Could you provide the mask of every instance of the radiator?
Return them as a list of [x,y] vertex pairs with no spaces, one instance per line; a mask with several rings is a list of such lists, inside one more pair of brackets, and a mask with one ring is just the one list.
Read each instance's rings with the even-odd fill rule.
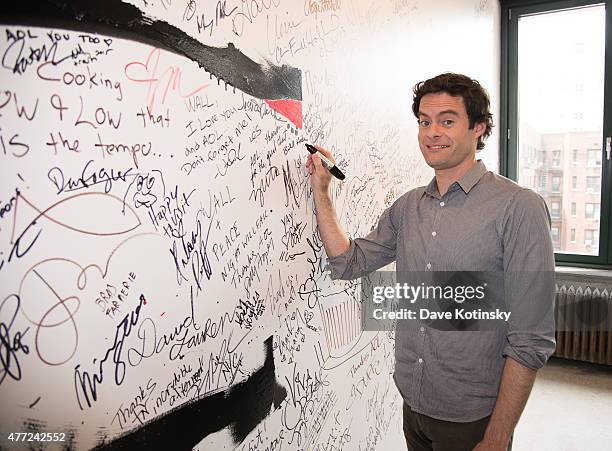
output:
[[612,365],[612,283],[607,279],[596,279],[585,281],[585,276],[563,275],[557,275],[556,282],[555,316],[556,324],[556,337],[557,345],[554,356],[594,363]]

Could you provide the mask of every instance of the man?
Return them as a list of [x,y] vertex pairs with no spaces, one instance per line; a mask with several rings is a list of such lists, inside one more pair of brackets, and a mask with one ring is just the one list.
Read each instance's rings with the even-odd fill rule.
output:
[[[502,451],[510,448],[512,434],[530,393],[537,370],[543,366],[555,348],[552,306],[554,295],[554,262],[548,209],[539,195],[487,170],[481,160],[476,161],[476,152],[484,147],[484,140],[490,135],[492,126],[488,95],[478,82],[463,75],[446,73],[415,85],[413,111],[418,120],[418,138],[421,151],[428,165],[434,169],[435,175],[430,184],[407,192],[382,214],[376,228],[365,238],[349,239],[340,226],[328,192],[331,176],[322,166],[317,153],[308,157],[307,166],[310,173],[319,229],[329,260],[332,278],[354,279],[395,261],[397,273],[415,271],[499,271],[504,274],[502,294],[511,316],[504,328],[493,331],[447,331],[429,327],[396,332],[396,363],[394,379],[404,400],[404,432],[409,450],[453,450]],[[319,147],[320,152],[333,161],[333,155]],[[537,321],[531,321],[533,311],[539,312]]]

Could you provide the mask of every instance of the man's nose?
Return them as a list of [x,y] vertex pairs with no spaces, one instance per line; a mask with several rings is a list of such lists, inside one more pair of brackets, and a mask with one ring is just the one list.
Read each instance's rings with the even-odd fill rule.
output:
[[437,138],[441,136],[442,134],[439,125],[432,123],[427,129],[427,136],[430,138]]

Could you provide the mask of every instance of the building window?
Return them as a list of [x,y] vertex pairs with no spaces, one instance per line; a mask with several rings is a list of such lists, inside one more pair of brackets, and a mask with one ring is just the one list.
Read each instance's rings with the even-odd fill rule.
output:
[[547,179],[545,175],[541,175],[539,176],[538,191],[541,192],[545,192],[547,188]]
[[547,156],[547,152],[545,151],[539,151],[539,159],[538,159],[540,167],[541,166],[546,166],[547,159],[546,156]]
[[586,203],[585,206],[585,218],[588,219],[599,219],[600,213],[600,204],[598,203]]
[[584,242],[585,246],[599,247],[598,246],[598,230],[592,229],[585,229],[584,234]]
[[587,165],[592,167],[595,166],[601,166],[602,164],[602,154],[600,149],[588,149],[587,152]]
[[561,151],[553,151],[552,154],[552,166],[555,167],[560,167],[561,165]]
[[[502,154],[500,172],[521,185],[539,192],[547,203],[558,238],[555,250],[557,262],[597,266],[612,265],[612,231],[612,227],[601,227],[612,223],[612,191],[603,187],[612,186],[612,173],[605,158],[604,124],[612,124],[612,69],[612,51],[606,48],[606,35],[612,35],[612,29],[607,30],[606,8],[610,9],[610,3],[592,0],[500,0],[502,17],[502,73],[500,139]],[[584,229],[590,230],[594,239],[583,238]],[[542,74],[555,74],[543,81]],[[536,148],[536,158],[531,154]]]
[[560,218],[561,215],[560,210],[560,202],[556,201],[553,201],[551,204],[551,217],[556,219]]
[[601,177],[599,176],[587,176],[586,179],[587,193],[599,193],[601,190]]

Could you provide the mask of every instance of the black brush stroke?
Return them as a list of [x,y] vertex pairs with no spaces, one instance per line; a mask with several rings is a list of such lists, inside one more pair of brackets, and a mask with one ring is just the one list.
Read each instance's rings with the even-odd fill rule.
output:
[[216,78],[245,93],[257,98],[267,100],[278,100],[285,99],[302,100],[301,83],[301,70],[287,65],[277,66],[270,63],[260,64],[252,60],[230,43],[226,48],[208,46],[195,39],[176,27],[166,22],[149,18],[137,7],[118,0],[4,0],[0,10],[0,23],[7,25],[21,25],[65,29],[99,34],[137,41],[173,52],[191,59]]
[[244,381],[227,389],[180,406],[107,444],[100,445],[95,449],[110,450],[138,450],[143,449],[190,450],[208,435],[230,426],[233,438],[236,444],[241,443],[256,426],[269,414],[272,404],[277,410],[288,393],[276,380],[272,336],[264,342],[266,355],[263,365]]

